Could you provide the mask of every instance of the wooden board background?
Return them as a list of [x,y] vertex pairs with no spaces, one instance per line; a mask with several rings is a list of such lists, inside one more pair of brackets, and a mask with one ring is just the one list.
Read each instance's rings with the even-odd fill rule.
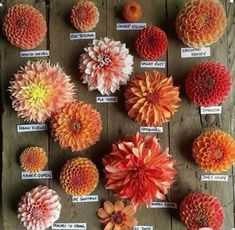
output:
[[[95,230],[102,229],[96,216],[96,211],[101,203],[73,204],[69,195],[65,194],[59,185],[58,180],[60,169],[67,160],[75,156],[86,156],[92,159],[98,166],[101,171],[100,160],[110,148],[111,143],[126,134],[135,133],[140,127],[129,119],[123,105],[123,89],[116,94],[121,102],[117,104],[95,104],[95,98],[100,94],[96,91],[88,92],[86,85],[82,85],[79,79],[78,64],[78,59],[84,48],[90,41],[86,40],[74,41],[69,41],[69,32],[76,32],[69,23],[68,16],[75,0],[18,0],[6,0],[0,2],[4,5],[0,9],[1,19],[7,8],[16,3],[26,3],[32,5],[41,11],[47,19],[49,29],[46,37],[42,44],[35,49],[50,49],[50,59],[53,64],[57,62],[63,67],[67,74],[71,75],[78,88],[78,98],[90,103],[101,113],[103,122],[103,130],[100,141],[92,147],[82,152],[72,153],[68,150],[61,150],[46,132],[38,133],[16,133],[16,124],[23,124],[22,120],[17,118],[16,112],[11,109],[11,103],[7,90],[9,80],[19,67],[27,62],[27,58],[20,58],[18,49],[10,45],[2,33],[0,38],[1,60],[1,93],[2,129],[1,136],[3,140],[2,145],[2,183],[0,229],[7,230],[18,230],[25,229],[20,225],[16,216],[17,202],[25,192],[40,184],[45,184],[57,191],[60,196],[63,208],[59,222],[87,222],[88,230]],[[177,179],[166,200],[179,203],[188,192],[193,190],[207,192],[218,196],[223,206],[225,218],[222,230],[230,230],[234,225],[234,183],[235,169],[230,169],[227,173],[229,177],[229,182],[200,182],[199,177],[203,173],[192,160],[191,153],[192,141],[202,130],[213,127],[218,127],[232,134],[235,134],[235,124],[234,120],[235,108],[234,104],[235,96],[235,86],[223,106],[223,115],[201,116],[198,108],[186,98],[183,87],[181,89],[182,105],[170,123],[164,125],[164,133],[158,135],[162,146],[170,148],[170,152],[177,157]],[[210,58],[180,59],[180,48],[185,47],[176,35],[174,27],[175,16],[186,0],[139,0],[143,8],[143,16],[141,21],[148,24],[157,25],[164,29],[168,36],[168,53],[161,59],[167,61],[167,66],[163,71],[169,75],[173,75],[176,84],[183,86],[186,73],[193,65],[204,59],[215,60],[225,63],[235,77],[235,3],[231,4],[228,0],[221,0],[226,10],[228,18],[227,30],[222,38],[210,48],[212,53]],[[135,55],[133,48],[133,40],[137,31],[116,31],[116,23],[122,21],[120,17],[120,10],[125,0],[96,0],[95,2],[99,9],[101,17],[95,30],[97,38],[106,36],[126,43],[135,57],[134,74],[144,70],[138,67],[140,59]],[[49,158],[48,169],[53,170],[53,180],[39,180],[21,181],[20,176],[21,171],[18,161],[19,154],[24,148],[33,145],[42,146],[48,153]],[[139,221],[139,225],[153,225],[155,230],[180,230],[184,228],[179,219],[178,211],[166,209],[148,209],[141,206],[136,215]],[[103,189],[101,177],[101,181],[93,194],[98,194],[100,199],[114,199],[112,192]]]

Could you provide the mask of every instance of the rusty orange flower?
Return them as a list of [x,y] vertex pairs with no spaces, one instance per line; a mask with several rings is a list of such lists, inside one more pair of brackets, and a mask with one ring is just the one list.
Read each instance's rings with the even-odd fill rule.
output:
[[141,18],[142,14],[142,9],[140,4],[134,0],[128,0],[124,5],[122,10],[123,18],[128,22],[135,22],[139,20]]

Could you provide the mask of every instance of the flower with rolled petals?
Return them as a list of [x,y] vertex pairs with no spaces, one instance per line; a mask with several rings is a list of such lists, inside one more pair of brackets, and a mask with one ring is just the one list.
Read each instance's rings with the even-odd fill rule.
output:
[[128,22],[135,22],[139,20],[141,18],[142,14],[142,9],[140,4],[134,0],[128,0],[124,5],[122,9],[122,14],[124,19]]

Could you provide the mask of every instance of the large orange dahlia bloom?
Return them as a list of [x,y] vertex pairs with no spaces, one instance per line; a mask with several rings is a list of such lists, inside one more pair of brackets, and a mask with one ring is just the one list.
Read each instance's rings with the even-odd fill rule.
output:
[[154,198],[161,199],[165,199],[165,195],[174,181],[174,177],[176,173],[174,167],[175,160],[169,155],[168,150],[161,150],[160,144],[156,138],[148,135],[147,136],[137,133],[136,135],[124,137],[112,145],[112,151],[103,158],[102,162],[104,166],[105,180],[105,188],[113,190],[115,194],[119,195],[122,198],[130,199],[131,203],[138,205],[143,204],[149,205]]
[[122,14],[124,19],[128,22],[135,22],[139,20],[141,18],[142,14],[142,9],[140,4],[134,0],[128,0],[124,5],[122,9]]

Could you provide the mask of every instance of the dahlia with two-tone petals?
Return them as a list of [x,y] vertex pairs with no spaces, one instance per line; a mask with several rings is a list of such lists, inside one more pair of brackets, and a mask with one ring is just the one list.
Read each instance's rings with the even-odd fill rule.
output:
[[140,4],[134,0],[128,0],[124,5],[122,9],[122,13],[124,20],[126,20],[128,22],[135,22],[139,20],[141,18],[142,14],[142,8]]

